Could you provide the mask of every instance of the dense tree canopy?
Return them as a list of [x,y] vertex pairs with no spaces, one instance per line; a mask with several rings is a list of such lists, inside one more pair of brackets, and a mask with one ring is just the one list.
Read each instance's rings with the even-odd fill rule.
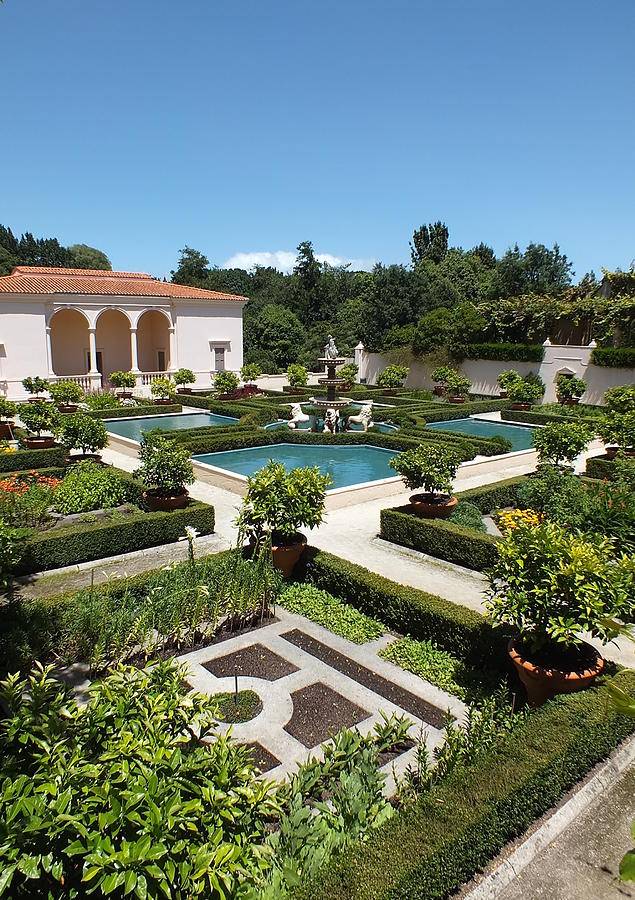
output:
[[112,269],[106,254],[85,244],[76,244],[66,248],[55,238],[35,238],[31,232],[26,232],[18,239],[10,228],[0,224],[0,275],[8,274],[14,266],[23,265],[60,267]]

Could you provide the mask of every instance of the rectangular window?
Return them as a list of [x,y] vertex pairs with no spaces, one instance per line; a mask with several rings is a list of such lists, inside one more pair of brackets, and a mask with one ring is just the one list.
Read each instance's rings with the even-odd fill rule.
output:
[[216,347],[214,350],[214,371],[218,372],[225,370],[225,348],[220,347]]
[[166,367],[166,355],[165,350],[157,350],[157,372],[164,372]]

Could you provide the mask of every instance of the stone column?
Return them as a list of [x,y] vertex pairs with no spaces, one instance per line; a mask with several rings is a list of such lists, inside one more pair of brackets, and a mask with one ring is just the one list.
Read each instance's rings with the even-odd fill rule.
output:
[[97,358],[96,335],[96,328],[88,328],[89,338],[89,356],[90,358],[89,375],[98,375],[99,373],[97,366]]
[[131,372],[136,373],[140,372],[138,365],[137,328],[130,328],[131,350]]
[[51,331],[51,327],[46,325],[46,342],[47,364],[48,372],[49,376],[54,376],[54,372],[52,362],[52,354]]
[[175,327],[170,325],[169,330],[169,360],[168,371],[172,372],[176,370],[177,366],[177,355],[176,346]]

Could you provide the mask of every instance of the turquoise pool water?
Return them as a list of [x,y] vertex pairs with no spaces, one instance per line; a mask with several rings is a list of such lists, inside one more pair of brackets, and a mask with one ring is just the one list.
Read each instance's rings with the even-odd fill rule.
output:
[[139,442],[143,433],[154,429],[171,431],[202,427],[219,426],[228,426],[238,423],[237,418],[207,413],[183,413],[181,414],[134,418],[119,420],[107,420],[105,424],[108,431],[116,435],[131,439]]
[[431,429],[457,432],[480,437],[486,437],[501,436],[509,439],[512,445],[512,451],[525,450],[533,447],[533,428],[497,422],[470,418],[464,418],[442,422],[428,423],[426,427]]
[[396,455],[396,451],[365,445],[309,445],[280,444],[273,446],[268,446],[196,455],[192,459],[238,474],[248,476],[259,470],[272,459],[283,463],[287,469],[310,466],[318,466],[321,472],[330,474],[333,480],[330,489],[341,488],[372,481],[395,477],[397,473],[389,467],[389,461]]

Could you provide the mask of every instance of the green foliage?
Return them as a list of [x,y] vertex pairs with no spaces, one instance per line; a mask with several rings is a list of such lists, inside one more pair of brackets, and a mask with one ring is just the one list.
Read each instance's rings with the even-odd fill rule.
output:
[[415,354],[423,355],[437,351],[448,344],[451,336],[453,319],[452,312],[446,308],[438,308],[428,312],[418,321],[412,342],[412,348]]
[[519,380],[512,381],[507,388],[507,394],[510,401],[514,403],[526,403],[530,404],[537,403],[543,395],[544,391],[544,386],[542,386],[534,380],[530,380],[528,375]]
[[114,468],[99,465],[91,461],[85,461],[72,466],[55,492],[54,506],[57,511],[65,515],[74,514],[100,509],[108,509],[121,505],[131,498],[132,486],[128,480],[123,479],[120,473]]
[[534,431],[533,440],[541,464],[560,465],[564,463],[569,464],[580,454],[584,451],[593,437],[593,433],[584,423],[552,423]]
[[434,368],[431,374],[431,378],[434,383],[445,387],[450,379],[454,376],[455,371],[452,367],[445,365]]
[[215,716],[219,721],[227,723],[242,723],[252,720],[262,709],[262,702],[258,694],[251,690],[242,690],[237,693],[229,692],[213,694],[210,699],[216,702]]
[[[104,419],[147,416],[152,417],[156,416],[158,412],[157,406],[148,400],[146,404],[126,406],[120,404],[119,407],[90,410],[89,414],[96,418]],[[176,403],[165,404],[161,406],[161,413],[165,414],[178,413],[182,412],[182,404]]]
[[111,270],[112,266],[106,254],[102,251],[82,243],[72,245],[68,247],[69,258],[69,266],[73,268],[105,270]]
[[424,488],[426,492],[430,494],[451,492],[453,480],[460,461],[455,452],[447,448],[421,445],[402,452],[391,460],[389,464],[401,477],[408,489],[413,490]]
[[556,379],[556,392],[558,400],[562,401],[581,398],[585,391],[587,386],[584,380],[573,375],[568,375],[564,373],[560,373]]
[[443,690],[464,700],[468,699],[470,695],[466,688],[472,676],[463,662],[447,651],[439,649],[432,641],[415,640],[410,637],[404,637],[392,642],[379,652],[379,656],[418,676]]
[[510,385],[522,380],[522,377],[518,371],[513,369],[502,371],[497,378],[497,382],[502,390],[507,391]]
[[323,519],[326,491],[331,481],[330,476],[321,474],[318,467],[302,467],[287,471],[282,463],[272,461],[247,479],[247,491],[239,517],[239,526],[259,541],[265,533],[272,533],[273,539],[292,540],[301,527],[312,528],[318,526]]
[[[167,662],[146,671],[120,668],[92,686],[89,704],[82,708],[47,670],[36,667],[27,680],[12,675],[1,687],[8,714],[0,731],[2,791],[0,802],[4,831],[0,854],[2,874],[1,892],[16,899],[40,896],[64,898],[125,892],[140,899],[167,896],[236,896],[246,878],[255,876],[264,865],[265,822],[276,809],[268,783],[256,779],[247,752],[216,731],[213,700],[199,694],[187,694],[182,682],[184,671]],[[214,800],[210,803],[210,784],[214,786]],[[201,738],[211,736],[212,742],[202,743]]]
[[471,380],[457,371],[452,371],[446,380],[445,386],[450,397],[467,397],[471,386]]
[[475,504],[460,499],[459,503],[450,517],[448,521],[456,525],[460,525],[482,533],[486,533],[486,528],[482,518],[481,510]]
[[180,368],[174,372],[172,376],[174,384],[178,386],[194,384],[196,382],[196,378],[192,370],[187,368]]
[[76,404],[82,401],[84,397],[84,393],[80,385],[72,381],[58,381],[50,384],[48,390],[53,401],[58,405],[67,405]]
[[389,365],[380,373],[377,379],[377,385],[384,388],[395,388],[403,386],[408,374],[408,367],[400,365]]
[[465,346],[463,355],[469,359],[481,359],[505,361],[518,361],[541,362],[544,355],[544,348],[542,344],[504,343],[470,343]]
[[593,350],[591,360],[594,365],[602,367],[621,368],[635,368],[635,348],[630,347],[624,348],[597,348]]
[[40,436],[42,431],[51,432],[55,431],[60,421],[60,415],[55,406],[51,403],[41,401],[21,404],[18,407],[18,414],[20,419],[30,434]]
[[359,370],[359,367],[354,363],[349,363],[340,367],[337,371],[337,377],[343,379],[347,384],[352,385],[354,384]]
[[0,453],[0,472],[13,472],[54,467],[59,468],[65,465],[66,452],[61,446],[38,450],[18,450],[13,453]]
[[130,407],[123,407],[119,397],[114,391],[101,391],[88,393],[85,397],[85,401],[90,411],[97,411],[124,408],[128,411]]
[[311,584],[295,583],[288,586],[283,592],[280,598],[281,605],[290,612],[303,616],[337,634],[357,644],[362,644],[379,638],[386,630],[382,624],[360,612],[352,606]]
[[0,589],[5,589],[9,587],[13,579],[14,572],[23,554],[27,533],[25,529],[13,527],[0,518]]
[[56,435],[59,441],[67,450],[78,449],[85,453],[94,453],[104,448],[108,442],[108,434],[105,426],[102,421],[93,417],[89,414],[84,412],[79,412],[63,417],[57,430]]
[[602,536],[582,537],[553,523],[545,523],[535,527],[517,526],[498,546],[499,558],[490,576],[490,590],[486,604],[489,616],[495,626],[511,626],[535,652],[556,643],[568,646],[579,643],[584,632],[605,642],[611,639],[606,620],[620,618],[630,611],[635,584],[635,568],[632,557],[614,557],[612,543]]
[[133,389],[136,385],[136,378],[135,374],[129,371],[118,371],[110,373],[109,380],[113,387],[120,389]]
[[635,412],[635,385],[623,385],[611,388],[606,391],[604,395],[604,400],[607,410],[611,413],[619,413],[623,414],[631,412]]
[[248,383],[256,381],[262,373],[262,370],[257,363],[246,363],[241,367],[240,374],[242,381]]
[[0,397],[0,420],[7,420],[12,418],[16,414],[17,410],[17,405],[11,401],[8,400],[4,397]]
[[29,377],[22,380],[22,385],[31,395],[38,395],[45,392],[48,388],[49,382],[39,376]]
[[[258,349],[265,352],[268,358],[278,370],[298,360],[307,335],[305,328],[293,309],[274,302],[263,304],[255,315],[247,305],[245,319],[245,346],[250,350]],[[254,358],[249,358],[248,362],[256,362]]]
[[151,435],[143,434],[139,451],[140,466],[134,474],[159,494],[167,496],[182,494],[185,490],[185,485],[193,483],[195,479],[191,459],[187,450],[176,442],[161,433]]
[[308,382],[308,374],[307,370],[304,366],[297,364],[290,364],[287,368],[287,378],[291,387],[297,387],[306,386]]
[[150,390],[153,397],[157,397],[163,399],[174,399],[176,395],[176,387],[173,381],[169,378],[158,377],[152,380]]
[[624,450],[635,447],[635,410],[626,413],[611,412],[601,421],[597,429],[604,442],[609,445],[614,445]]

